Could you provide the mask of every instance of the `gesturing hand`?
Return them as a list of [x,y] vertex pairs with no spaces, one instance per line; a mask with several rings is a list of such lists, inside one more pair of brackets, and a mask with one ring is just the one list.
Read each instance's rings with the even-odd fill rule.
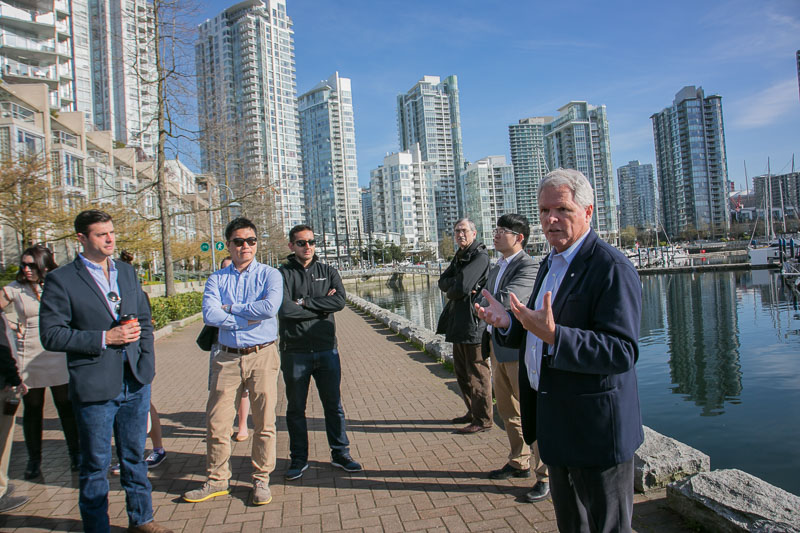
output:
[[494,298],[488,290],[483,289],[482,294],[489,302],[488,306],[483,307],[476,303],[474,305],[477,316],[488,324],[501,329],[507,328],[510,324],[510,318],[508,312],[500,302]]
[[530,309],[517,298],[515,294],[510,293],[510,306],[511,310],[525,329],[538,337],[544,342],[551,345],[555,343],[555,324],[551,306],[551,301],[552,293],[549,291],[544,294],[542,308],[535,310]]

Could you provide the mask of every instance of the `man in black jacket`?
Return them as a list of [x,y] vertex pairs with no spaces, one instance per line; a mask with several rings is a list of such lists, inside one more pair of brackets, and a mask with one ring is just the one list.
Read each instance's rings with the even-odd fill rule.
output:
[[[13,439],[14,415],[7,415],[3,411],[0,415],[0,513],[15,509],[25,504],[30,499],[25,496],[12,496],[15,487],[8,482],[8,470]],[[4,405],[5,401],[14,397],[13,386],[23,394],[28,390],[22,383],[7,338],[5,320],[0,316],[0,405]]]
[[492,396],[491,373],[488,361],[481,354],[481,342],[485,325],[472,311],[472,297],[485,285],[489,268],[489,258],[484,244],[476,241],[477,231],[474,223],[466,218],[458,221],[454,228],[454,239],[459,248],[449,266],[439,278],[438,287],[446,294],[448,301],[440,317],[436,332],[445,334],[446,342],[453,342],[453,363],[457,381],[467,408],[467,414],[453,419],[453,423],[469,423],[455,432],[461,434],[472,434],[487,430],[492,426]]
[[351,473],[361,471],[362,467],[350,455],[344,413],[340,396],[341,366],[337,345],[334,314],[345,307],[345,291],[339,274],[333,267],[319,262],[315,252],[315,240],[312,228],[306,225],[296,225],[289,232],[289,248],[293,252],[279,269],[284,279],[284,297],[279,313],[280,357],[288,403],[286,417],[290,441],[290,466],[285,476],[287,480],[299,479],[308,467],[308,439],[305,412],[310,381],[313,375],[323,405],[327,438],[331,449],[332,465]]

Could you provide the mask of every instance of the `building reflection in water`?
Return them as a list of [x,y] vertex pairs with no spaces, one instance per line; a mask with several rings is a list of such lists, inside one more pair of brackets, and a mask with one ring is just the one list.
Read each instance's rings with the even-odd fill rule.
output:
[[660,276],[665,286],[666,304],[668,327],[669,368],[674,393],[684,395],[700,407],[704,416],[723,414],[725,402],[738,403],[742,388],[742,376],[739,355],[739,339],[735,275],[731,271],[700,275],[680,274]]

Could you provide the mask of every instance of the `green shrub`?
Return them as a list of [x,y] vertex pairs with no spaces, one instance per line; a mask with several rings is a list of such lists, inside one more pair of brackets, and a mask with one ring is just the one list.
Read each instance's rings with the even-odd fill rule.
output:
[[4,271],[0,272],[0,288],[10,283],[16,279],[16,276],[19,269],[18,265],[14,264],[10,264]]
[[175,295],[172,297],[157,297],[151,298],[152,317],[155,323],[155,329],[159,329],[165,326],[170,322],[174,320],[179,320],[194,315],[202,310],[202,292],[188,292]]

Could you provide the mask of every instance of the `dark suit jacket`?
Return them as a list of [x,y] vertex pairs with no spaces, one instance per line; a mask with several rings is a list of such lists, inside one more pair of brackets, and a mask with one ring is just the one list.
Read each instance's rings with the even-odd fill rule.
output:
[[[556,326],[554,352],[543,359],[538,393],[530,387],[524,360],[526,331],[514,317],[506,336],[496,335],[502,344],[519,347],[522,425],[526,442],[537,440],[543,462],[549,465],[579,467],[597,467],[610,466],[630,460],[643,439],[635,363],[638,358],[638,337],[641,313],[641,286],[638,274],[628,259],[616,249],[598,238],[591,229],[567,271],[552,305]],[[533,309],[537,293],[548,271],[546,260],[541,266],[528,306]],[[548,353],[549,348],[546,343],[543,350]]]
[[121,392],[124,369],[122,360],[124,350],[134,377],[142,384],[151,384],[155,371],[153,329],[150,309],[146,296],[138,283],[133,267],[121,261],[116,261],[121,302],[120,315],[133,314],[138,318],[141,329],[140,340],[126,345],[102,347],[102,333],[118,325],[107,305],[105,298],[79,256],[74,261],[51,272],[46,277],[40,305],[40,336],[44,349],[66,352],[70,381],[69,388],[71,397],[83,402],[107,401],[114,398]]
[[479,319],[473,311],[473,302],[479,298],[472,299],[473,291],[478,294],[485,283],[489,267],[489,258],[484,244],[476,240],[466,249],[457,251],[449,266],[441,275],[438,281],[438,286],[446,295],[448,301],[440,316],[436,333],[445,335],[446,342],[466,344],[481,344],[485,323]]
[[[508,309],[510,308],[510,293],[514,293],[521,302],[526,302],[530,297],[536,277],[538,266],[534,260],[523,250],[509,263],[504,272],[496,291],[494,289],[500,266],[496,264],[489,272],[485,288]],[[517,348],[510,348],[499,345],[495,338],[491,338],[495,355],[500,362],[513,362],[518,360],[519,353]],[[488,305],[488,301],[482,297],[480,305],[484,306]]]

